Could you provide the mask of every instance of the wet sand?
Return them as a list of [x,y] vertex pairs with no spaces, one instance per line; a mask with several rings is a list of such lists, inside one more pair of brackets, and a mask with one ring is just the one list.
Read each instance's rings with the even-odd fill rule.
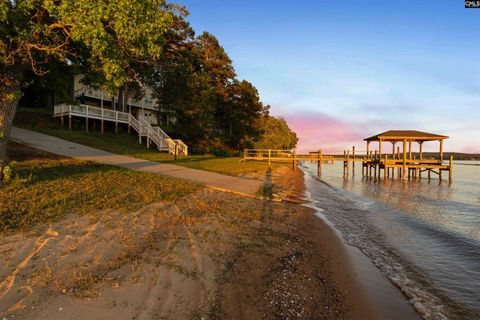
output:
[[[96,212],[83,216],[71,215],[49,226],[38,226],[24,233],[0,235],[0,318],[31,319],[300,319],[377,319],[381,314],[362,285],[342,242],[331,228],[315,215],[312,209],[296,204],[253,199],[207,189],[203,189],[174,203],[153,203],[137,211],[126,214],[113,211]],[[283,197],[294,199],[303,194],[303,178],[299,171],[293,174],[285,167],[264,178],[276,184],[275,191]]]

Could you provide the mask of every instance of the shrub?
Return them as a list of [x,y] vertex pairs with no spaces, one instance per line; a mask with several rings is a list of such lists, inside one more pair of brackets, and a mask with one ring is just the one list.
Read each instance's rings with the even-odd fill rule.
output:
[[3,183],[5,183],[5,184],[9,182],[15,177],[16,171],[13,161],[11,164],[4,167],[3,172]]

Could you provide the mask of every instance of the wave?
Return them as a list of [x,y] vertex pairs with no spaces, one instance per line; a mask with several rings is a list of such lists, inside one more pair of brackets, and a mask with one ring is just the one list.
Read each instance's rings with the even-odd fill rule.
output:
[[[436,285],[434,281],[425,273],[397,250],[391,246],[384,232],[375,226],[374,217],[368,209],[373,200],[349,193],[317,178],[308,170],[303,170],[309,175],[306,175],[307,189],[311,196],[312,205],[341,233],[346,242],[360,249],[393,284],[398,287],[421,316],[425,319],[433,320],[456,319],[470,319],[479,318],[480,314],[477,313],[463,303],[454,299]],[[465,248],[478,252],[478,245],[472,244],[469,239],[463,239],[433,228],[422,222],[416,223],[411,219],[403,219],[403,223],[409,224],[421,232],[435,236],[446,242],[455,242]]]

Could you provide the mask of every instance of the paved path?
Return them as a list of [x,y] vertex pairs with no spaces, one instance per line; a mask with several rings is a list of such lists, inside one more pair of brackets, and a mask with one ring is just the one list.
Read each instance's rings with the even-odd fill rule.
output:
[[89,160],[104,164],[112,165],[135,170],[160,174],[166,176],[199,182],[211,187],[229,190],[235,192],[244,194],[254,196],[259,189],[263,185],[263,181],[236,177],[205,171],[188,168],[170,164],[165,164],[111,153],[44,134],[16,127],[12,127],[12,131],[11,135],[13,140],[51,153],[83,160]]

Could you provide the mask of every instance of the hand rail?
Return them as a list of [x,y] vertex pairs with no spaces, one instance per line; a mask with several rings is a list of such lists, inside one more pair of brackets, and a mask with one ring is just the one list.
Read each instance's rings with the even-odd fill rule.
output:
[[188,146],[179,139],[173,140],[159,127],[152,127],[150,123],[141,115],[137,119],[131,114],[110,109],[100,108],[92,106],[80,104],[80,105],[60,104],[54,106],[54,116],[77,115],[88,117],[105,119],[109,121],[122,122],[126,122],[141,136],[146,135],[148,139],[154,142],[159,150],[163,150],[168,149],[169,153],[174,154],[176,153],[181,154],[188,155]]
[[177,150],[179,153],[184,155],[188,155],[188,147],[182,140],[178,139],[175,139],[173,140],[177,146],[178,149]]

